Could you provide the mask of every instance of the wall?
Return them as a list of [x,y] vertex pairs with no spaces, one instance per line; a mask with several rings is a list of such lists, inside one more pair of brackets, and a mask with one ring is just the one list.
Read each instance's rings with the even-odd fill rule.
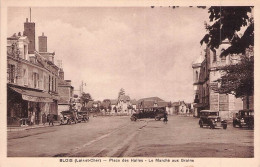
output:
[[67,101],[65,102],[69,103],[71,97],[71,93],[70,86],[59,86],[58,89],[59,94],[60,98],[62,101]]
[[58,115],[60,115],[61,111],[64,111],[69,110],[69,105],[63,104],[58,104]]

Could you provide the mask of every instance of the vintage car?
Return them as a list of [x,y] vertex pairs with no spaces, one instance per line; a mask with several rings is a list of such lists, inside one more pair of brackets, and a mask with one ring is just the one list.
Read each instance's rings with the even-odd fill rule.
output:
[[85,122],[89,121],[89,112],[87,111],[81,111],[77,112],[77,121],[80,122]]
[[252,128],[250,129],[254,128],[254,111],[252,110],[240,110],[238,113],[237,112],[233,118],[233,127],[236,127],[237,125],[241,128],[245,126],[245,127]]
[[65,110],[67,111],[62,111],[61,114],[62,115],[61,118],[60,123],[61,125],[75,123],[75,124],[77,123],[76,112],[77,111],[71,110]]
[[223,127],[223,129],[226,129],[227,127],[227,122],[226,120],[222,120],[220,116],[219,117],[219,112],[217,111],[206,110],[202,110],[201,112],[200,110],[200,117],[199,124],[202,129],[204,125],[205,126],[209,126],[212,130],[213,129],[216,127]]
[[136,113],[132,114],[132,116],[130,118],[131,121],[136,121],[137,119],[148,118],[154,118],[155,120],[159,120],[164,117],[164,113],[166,112],[165,107],[152,107],[148,108],[143,108],[136,111]]

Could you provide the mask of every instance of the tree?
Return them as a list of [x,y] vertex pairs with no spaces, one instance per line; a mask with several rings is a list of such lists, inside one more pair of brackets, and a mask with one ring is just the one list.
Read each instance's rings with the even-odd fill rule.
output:
[[254,61],[253,57],[245,56],[243,56],[240,63],[236,64],[233,64],[221,67],[217,70],[220,70],[223,74],[216,82],[220,83],[220,87],[215,90],[215,91],[219,93],[232,94],[236,96],[237,97],[246,97],[247,108],[249,108],[249,96],[252,96],[254,93]]
[[122,88],[121,88],[118,95],[118,99],[121,95],[125,95],[125,90]]
[[[200,42],[201,44],[205,43],[213,50],[218,49],[221,44],[223,40],[227,39],[231,42],[231,46],[222,52],[220,56],[226,56],[229,54],[238,54],[240,53],[245,54],[245,50],[250,46],[254,46],[254,20],[251,14],[254,7],[247,6],[233,7],[224,7],[220,6],[218,7],[214,6],[209,8],[208,11],[210,13],[209,20],[214,24],[210,25],[206,24],[206,29],[208,32]],[[237,34],[242,28],[246,28],[245,32],[244,32],[240,38]]]
[[86,105],[90,100],[91,102],[92,98],[90,94],[88,93],[83,92],[81,98],[80,96],[81,102],[83,107],[86,107]]
[[[241,61],[237,64],[233,64],[229,65],[219,68],[223,75],[216,82],[220,83],[220,87],[218,87],[215,91],[219,93],[233,94],[237,97],[242,97],[246,96],[247,102],[247,109],[249,106],[249,96],[252,96],[254,92],[254,54],[253,50],[254,42],[254,20],[252,14],[253,7],[249,6],[242,6],[240,7],[211,7],[207,10],[210,14],[209,18],[212,23],[211,25],[205,25],[208,32],[200,42],[201,44],[206,43],[209,48],[214,51],[221,45],[224,40],[228,39],[231,45],[226,49],[221,52],[220,57],[234,54],[237,55],[241,55]],[[245,29],[244,33],[239,36],[238,33],[242,33],[241,29]],[[248,52],[251,55],[247,55]]]

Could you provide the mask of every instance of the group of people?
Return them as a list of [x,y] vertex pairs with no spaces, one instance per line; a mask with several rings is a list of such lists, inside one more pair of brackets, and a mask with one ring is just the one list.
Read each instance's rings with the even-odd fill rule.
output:
[[[44,112],[42,115],[42,124],[45,125],[48,121],[49,125],[52,125],[53,127],[54,123],[54,115],[52,114],[48,114],[47,116]],[[35,118],[36,113],[35,111],[31,111],[30,114],[29,121],[29,125],[32,125],[37,124],[37,120]]]
[[52,114],[48,114],[47,117],[45,113],[43,113],[42,118],[42,122],[44,126],[45,124],[48,120],[49,126],[51,125],[54,126],[54,115]]

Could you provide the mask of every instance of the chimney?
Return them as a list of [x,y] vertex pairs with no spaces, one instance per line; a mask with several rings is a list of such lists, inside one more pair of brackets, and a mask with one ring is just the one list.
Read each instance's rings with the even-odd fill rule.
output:
[[35,23],[31,22],[28,22],[28,18],[26,18],[26,22],[24,24],[24,35],[27,36],[28,40],[29,40],[28,49],[29,54],[34,54],[35,48]]
[[59,71],[59,75],[60,79],[64,80],[64,72],[62,68],[60,68]]
[[44,36],[44,33],[41,34],[43,35],[38,37],[39,45],[39,52],[47,52],[47,36]]

